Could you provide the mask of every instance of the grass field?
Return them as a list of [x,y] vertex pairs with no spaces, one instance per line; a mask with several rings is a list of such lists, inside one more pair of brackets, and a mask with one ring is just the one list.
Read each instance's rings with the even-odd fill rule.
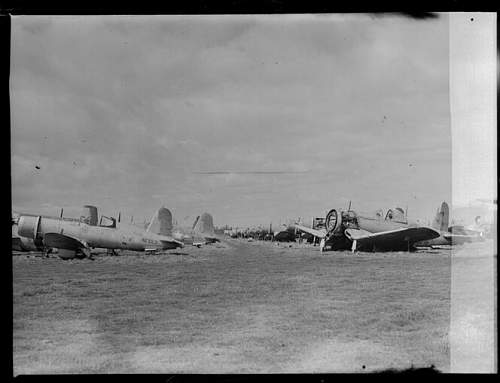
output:
[[13,256],[14,327],[13,332],[14,374],[77,373],[262,373],[287,372],[358,372],[394,368],[434,366],[441,371],[449,371],[448,333],[450,324],[450,251],[443,250],[426,253],[372,253],[328,252],[321,254],[317,247],[229,240],[220,244],[199,249],[190,247],[160,255],[96,256],[95,260],[77,260],[63,261],[57,258]]

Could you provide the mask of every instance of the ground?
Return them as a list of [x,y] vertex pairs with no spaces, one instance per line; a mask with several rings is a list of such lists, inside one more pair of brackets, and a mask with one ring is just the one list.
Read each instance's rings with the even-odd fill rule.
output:
[[13,332],[14,374],[77,373],[212,373],[359,372],[395,368],[435,366],[439,371],[450,371],[449,347],[451,258],[449,250],[409,253],[381,253],[319,252],[318,247],[229,239],[224,242],[201,248],[186,247],[157,255],[133,253],[116,256],[97,255],[94,260],[63,260],[52,258],[13,256],[14,327]]

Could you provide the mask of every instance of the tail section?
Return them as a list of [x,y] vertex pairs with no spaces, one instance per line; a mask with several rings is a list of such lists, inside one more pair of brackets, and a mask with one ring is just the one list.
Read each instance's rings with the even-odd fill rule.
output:
[[203,213],[202,215],[198,217],[193,226],[193,230],[197,233],[208,235],[215,235],[215,232],[213,223],[213,219],[211,215],[207,213]]
[[172,214],[169,209],[165,208],[166,207],[161,207],[153,217],[146,230],[146,231],[161,235],[170,236],[172,235],[173,224],[172,221]]
[[449,208],[447,203],[443,202],[437,212],[432,224],[432,228],[442,232],[444,231],[448,231],[449,221]]

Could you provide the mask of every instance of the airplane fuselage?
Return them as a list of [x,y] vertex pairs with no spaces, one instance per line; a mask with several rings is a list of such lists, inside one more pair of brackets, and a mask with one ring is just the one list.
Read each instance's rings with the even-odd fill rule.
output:
[[393,230],[400,228],[405,228],[414,226],[404,222],[395,221],[391,220],[388,220],[380,218],[375,218],[357,215],[356,218],[359,229],[365,230],[372,233],[376,233]]
[[145,231],[136,230],[132,227],[128,228],[112,228],[97,226],[91,226],[85,223],[77,221],[68,221],[57,219],[38,217],[38,222],[21,218],[19,222],[19,228],[18,235],[30,238],[44,238],[45,235],[55,233],[74,238],[82,242],[88,247],[96,248],[123,249],[142,251],[149,249],[170,249],[178,247],[175,243],[168,242],[171,238]]

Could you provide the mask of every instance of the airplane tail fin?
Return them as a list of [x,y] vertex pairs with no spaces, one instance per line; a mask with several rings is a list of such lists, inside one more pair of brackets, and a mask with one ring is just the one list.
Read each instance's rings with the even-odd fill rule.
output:
[[432,228],[433,228],[439,231],[448,231],[449,221],[449,208],[447,203],[443,202],[437,212],[432,224]]
[[207,213],[203,213],[202,215],[198,217],[193,226],[193,230],[198,233],[203,234],[215,235],[215,232],[213,223],[213,219],[211,215]]
[[172,235],[173,224],[172,223],[172,216],[171,211],[164,207],[161,207],[155,214],[151,220],[146,230],[146,231],[151,232],[157,234],[168,236]]

